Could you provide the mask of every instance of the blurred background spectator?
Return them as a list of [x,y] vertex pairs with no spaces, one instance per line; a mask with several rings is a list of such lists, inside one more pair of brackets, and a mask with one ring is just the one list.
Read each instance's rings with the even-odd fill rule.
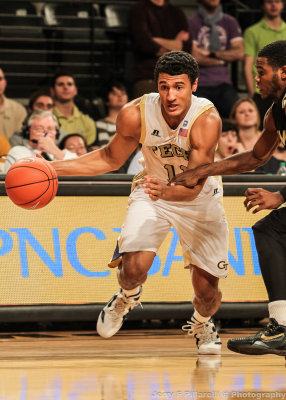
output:
[[7,155],[11,147],[8,139],[2,134],[0,134],[0,173],[3,173],[4,171],[4,165],[6,158]]
[[12,136],[15,131],[20,129],[25,118],[27,114],[27,112],[24,106],[18,102],[9,98],[4,95],[7,85],[7,81],[5,77],[3,69],[0,66],[0,134],[4,134],[8,139]]
[[66,133],[80,133],[85,138],[87,145],[91,145],[96,140],[96,132],[95,121],[87,115],[83,114],[74,103],[74,100],[78,92],[75,79],[69,72],[63,71],[56,74],[53,79],[51,86],[51,93],[55,101],[54,113],[58,119],[61,127]]
[[79,156],[80,156],[87,153],[87,151],[88,151],[86,142],[83,136],[79,134],[75,133],[73,134],[69,134],[64,137],[59,143],[59,147],[61,150],[66,149],[73,153],[76,153],[78,157]]
[[61,150],[55,143],[56,137],[59,133],[58,128],[59,128],[57,119],[51,111],[44,111],[40,110],[32,112],[28,120],[26,133],[27,139],[27,144],[20,146],[15,146],[11,148],[7,156],[4,167],[5,174],[12,165],[19,159],[24,157],[35,156],[36,154],[40,154],[45,158],[49,160],[63,160],[77,157],[77,155],[65,149]]
[[171,4],[166,0],[140,0],[131,6],[129,14],[129,31],[134,47],[134,62],[135,66],[134,77],[133,98],[139,97],[146,93],[158,91],[153,79],[154,67],[159,56],[171,50],[183,50],[191,53],[191,42],[188,31],[188,24],[186,16],[180,8]]
[[270,43],[277,40],[286,40],[286,23],[282,20],[281,15],[284,4],[283,0],[261,0],[261,5],[263,12],[263,18],[258,22],[248,27],[244,33],[244,45],[245,49],[244,70],[245,80],[249,97],[253,98],[258,108],[260,115],[260,129],[262,129],[263,118],[267,110],[272,103],[272,99],[262,99],[256,86],[256,82],[253,80],[256,74],[255,61],[258,53],[261,48]]
[[238,152],[239,152],[251,149],[257,141],[261,134],[259,127],[260,119],[258,110],[253,100],[249,98],[242,98],[237,100],[233,106],[229,116],[232,122],[237,126],[238,130],[238,141],[237,148]]
[[[27,122],[32,112],[39,110],[48,110],[53,112],[54,108],[54,101],[48,89],[39,89],[31,94],[29,99],[28,106],[28,114],[23,122],[21,129],[15,132],[9,139],[11,146],[22,145],[26,145],[28,140],[27,137],[25,139],[27,127]],[[56,144],[66,135],[66,132],[59,128],[59,137],[56,137]]]
[[222,122],[222,131],[220,137],[218,141],[218,145],[215,154],[215,159],[218,160],[228,157],[237,152],[238,136],[238,130],[236,125],[228,119],[224,119]]
[[135,175],[137,174],[144,169],[144,159],[143,154],[141,150],[141,146],[140,145],[137,149],[137,150],[130,162],[129,166],[127,170],[127,174]]
[[127,87],[123,83],[115,81],[112,81],[106,85],[103,91],[102,95],[102,99],[104,103],[106,111],[106,116],[103,118],[96,121],[96,128],[97,136],[96,141],[90,146],[94,149],[106,145],[112,138],[116,131],[116,121],[118,114],[121,109],[128,101]]
[[243,41],[240,27],[238,22],[234,17],[224,13],[220,4],[220,0],[199,0],[200,5],[197,13],[189,19],[189,28],[191,36],[193,40],[193,54],[200,66],[199,81],[198,87],[196,95],[200,97],[204,97],[212,101],[223,118],[228,118],[232,106],[239,96],[232,83],[228,64],[235,61],[243,59]]

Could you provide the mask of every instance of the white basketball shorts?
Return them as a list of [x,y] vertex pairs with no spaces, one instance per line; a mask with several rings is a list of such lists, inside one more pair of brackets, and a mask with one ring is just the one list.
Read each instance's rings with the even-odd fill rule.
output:
[[222,188],[214,190],[212,184],[210,188],[208,193],[194,202],[176,202],[160,200],[156,201],[152,201],[141,186],[136,187],[129,197],[129,204],[124,224],[118,240],[119,250],[120,253],[140,251],[151,251],[156,254],[171,226],[175,229],[179,237],[182,249],[185,268],[191,264],[196,266],[219,278],[226,277],[228,270],[228,238],[229,234],[227,222],[224,215],[224,211],[222,203]]

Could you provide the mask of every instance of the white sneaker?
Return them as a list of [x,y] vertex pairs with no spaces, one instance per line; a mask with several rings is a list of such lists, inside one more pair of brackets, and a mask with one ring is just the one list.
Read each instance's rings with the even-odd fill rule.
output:
[[98,318],[97,325],[97,333],[104,338],[108,338],[113,336],[121,327],[127,314],[135,307],[140,304],[139,299],[142,292],[142,286],[140,286],[138,294],[127,297],[124,292],[122,288],[113,297],[102,310]]
[[222,344],[219,336],[217,332],[214,324],[211,319],[205,323],[201,323],[192,316],[191,321],[187,321],[186,325],[182,326],[182,330],[187,332],[188,334],[196,339],[196,344],[198,349],[198,353],[207,355],[212,354],[221,354],[221,346]]

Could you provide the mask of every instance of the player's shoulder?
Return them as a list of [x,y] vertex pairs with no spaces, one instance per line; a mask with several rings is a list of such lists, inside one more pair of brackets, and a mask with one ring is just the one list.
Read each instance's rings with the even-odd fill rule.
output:
[[201,113],[197,118],[193,125],[194,130],[195,129],[199,126],[204,126],[205,129],[213,128],[217,129],[221,127],[221,119],[219,114],[217,110],[214,106],[211,106]]
[[140,104],[141,98],[137,98],[133,100],[132,100],[123,106],[119,114],[122,117],[130,117],[134,116],[136,117],[138,113],[140,116]]
[[139,127],[141,123],[140,104],[140,97],[129,102],[125,105],[123,106],[118,115],[117,120],[117,129],[118,131],[118,127],[123,127],[129,131],[133,129],[134,130],[135,130]]

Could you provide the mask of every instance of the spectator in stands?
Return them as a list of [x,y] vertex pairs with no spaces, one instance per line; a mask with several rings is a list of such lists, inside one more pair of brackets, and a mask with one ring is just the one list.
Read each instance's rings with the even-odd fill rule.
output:
[[27,112],[24,106],[18,102],[9,98],[4,95],[7,85],[7,81],[5,77],[3,69],[0,66],[0,134],[4,134],[8,139],[12,136],[15,131],[21,128],[23,122],[27,114]]
[[[259,129],[260,121],[260,115],[254,100],[250,98],[242,98],[235,103],[230,114],[230,118],[238,126],[238,139],[237,148],[238,152],[252,149],[254,145],[262,133]],[[280,161],[286,161],[286,151],[281,143],[277,148],[268,162],[255,170],[255,172],[276,174],[280,166]]]
[[4,167],[4,172],[6,173],[12,164],[19,159],[25,157],[34,156],[39,153],[45,158],[51,160],[62,160],[76,158],[76,154],[69,151],[67,149],[61,150],[59,148],[55,143],[56,137],[59,134],[58,129],[59,128],[57,119],[51,111],[43,111],[39,110],[33,112],[28,119],[26,135],[28,139],[27,145],[12,147],[7,156]]
[[88,116],[82,113],[74,103],[74,99],[78,92],[76,84],[73,75],[67,72],[60,72],[54,76],[51,87],[51,93],[55,101],[54,113],[57,117],[61,127],[66,133],[80,133],[85,138],[87,145],[90,145],[96,141],[96,130],[95,121]]
[[66,149],[73,153],[76,153],[78,157],[79,156],[80,156],[87,153],[88,151],[86,142],[83,136],[79,134],[75,133],[73,134],[69,134],[64,137],[59,144],[59,147],[61,150]]
[[260,115],[260,129],[262,129],[262,124],[265,113],[272,103],[272,99],[262,99],[259,93],[254,80],[256,73],[255,63],[259,50],[269,43],[279,40],[282,40],[286,38],[286,23],[281,19],[281,15],[283,8],[283,0],[261,0],[261,3],[264,14],[262,19],[255,24],[247,28],[244,33],[245,58],[244,61],[244,72],[247,89],[249,97],[253,98],[258,108]]
[[[26,145],[28,140],[28,139],[24,137],[27,129],[27,122],[32,112],[39,110],[49,110],[53,112],[54,108],[54,101],[49,91],[44,89],[41,89],[34,92],[30,95],[28,106],[28,114],[23,122],[22,128],[14,133],[9,139],[11,146],[22,145]],[[67,133],[60,128],[60,133],[59,138],[55,139],[57,144]]]
[[128,102],[128,96],[126,87],[123,83],[114,81],[109,83],[105,88],[102,97],[104,104],[106,108],[106,116],[103,118],[96,121],[96,126],[97,138],[95,142],[92,146],[94,149],[106,145],[111,139],[114,135],[116,131],[116,122],[117,116],[122,107]]
[[193,54],[200,66],[199,84],[196,94],[197,96],[207,98],[213,102],[223,118],[228,118],[232,106],[238,98],[238,94],[233,86],[229,69],[229,63],[243,59],[244,50],[240,26],[235,18],[227,14],[223,13],[219,0],[199,0],[200,5],[197,13],[190,17],[189,22],[190,33],[193,40]]
[[191,52],[191,42],[188,31],[188,23],[186,17],[181,9],[171,4],[166,0],[140,0],[131,6],[129,16],[129,29],[134,46],[135,66],[134,76],[135,84],[133,90],[133,97],[136,98],[141,96],[146,93],[158,91],[153,79],[153,72],[157,59],[163,54],[171,50],[183,50],[187,52]]
[[11,147],[9,141],[6,136],[5,136],[2,134],[0,134],[0,173],[3,173],[4,171],[4,165],[6,158],[7,155]]
[[237,148],[238,152],[247,150],[252,149],[254,145],[257,141],[261,134],[259,130],[259,126],[260,122],[259,113],[255,103],[251,98],[241,98],[235,102],[230,113],[230,117],[231,121],[237,125],[238,131],[238,141]]
[[218,145],[215,154],[215,160],[220,160],[224,158],[228,157],[237,152],[238,132],[237,126],[229,120],[225,118],[222,122],[222,132],[218,141]]

